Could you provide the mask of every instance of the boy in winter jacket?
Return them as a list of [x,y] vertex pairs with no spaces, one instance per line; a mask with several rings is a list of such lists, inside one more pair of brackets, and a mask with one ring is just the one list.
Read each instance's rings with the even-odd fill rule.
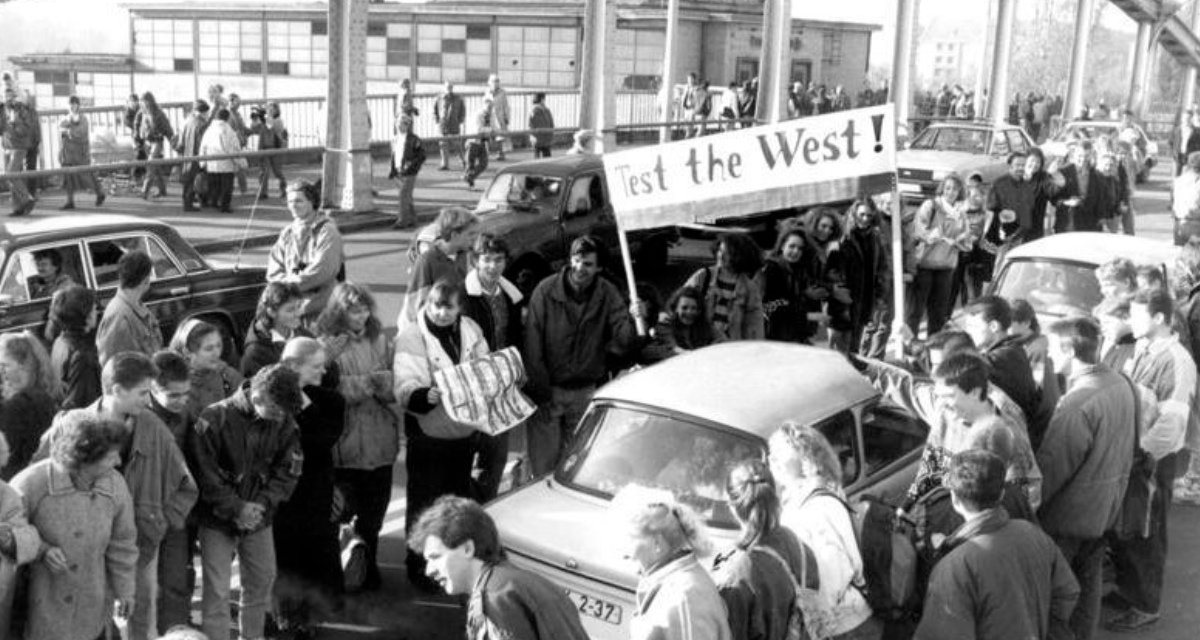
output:
[[229,634],[230,622],[229,596],[232,561],[237,554],[242,587],[240,603],[239,630],[242,638],[264,638],[264,621],[276,572],[272,523],[276,509],[291,496],[302,471],[303,457],[294,416],[300,409],[302,401],[298,375],[283,365],[272,365],[259,371],[238,393],[203,410],[188,439],[188,460],[197,474],[202,496],[196,508],[203,570],[203,631],[211,638]]

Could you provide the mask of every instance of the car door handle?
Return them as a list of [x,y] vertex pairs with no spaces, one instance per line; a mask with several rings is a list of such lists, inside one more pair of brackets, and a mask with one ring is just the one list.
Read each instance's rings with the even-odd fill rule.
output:
[[174,287],[168,290],[170,295],[175,296],[186,295],[189,291],[189,287],[187,285]]

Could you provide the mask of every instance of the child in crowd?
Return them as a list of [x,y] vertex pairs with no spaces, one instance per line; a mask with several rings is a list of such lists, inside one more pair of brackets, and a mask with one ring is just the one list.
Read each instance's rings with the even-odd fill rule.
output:
[[197,415],[206,407],[226,398],[239,388],[244,379],[242,374],[222,360],[224,340],[221,330],[217,326],[198,319],[190,319],[179,326],[170,343],[169,348],[187,358],[191,374],[191,390],[189,406],[191,412]]

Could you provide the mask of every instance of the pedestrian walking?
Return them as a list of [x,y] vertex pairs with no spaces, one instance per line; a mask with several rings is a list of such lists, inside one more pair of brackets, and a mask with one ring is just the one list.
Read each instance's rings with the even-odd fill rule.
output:
[[[59,122],[60,136],[60,148],[59,161],[62,168],[91,165],[89,122],[80,112],[80,99],[72,94],[68,101],[68,116]],[[71,210],[75,208],[74,194],[78,190],[90,188],[95,194],[95,206],[100,207],[107,197],[92,173],[72,173],[64,176],[64,187],[67,197],[66,203],[59,208],[63,210]]]
[[417,218],[413,196],[416,179],[426,159],[426,154],[423,141],[412,129],[413,115],[403,114],[396,119],[396,132],[392,140],[389,179],[396,181],[398,188],[398,217],[392,228],[401,229],[409,229],[416,226]]
[[[212,193],[209,198],[221,213],[232,213],[231,205],[236,174],[248,166],[246,158],[234,158],[202,161],[209,179],[209,187]],[[239,154],[241,150],[238,135],[229,124],[230,112],[228,108],[223,107],[217,110],[204,133],[200,146],[200,156],[217,156]]]
[[478,503],[461,497],[442,496],[421,514],[411,534],[409,545],[425,557],[428,576],[450,595],[468,595],[466,637],[491,639],[518,638],[525,640],[587,640],[587,635],[581,624],[577,608],[562,589],[539,574],[515,567],[506,558],[494,521]]
[[464,179],[469,189],[474,189],[475,181],[487,168],[489,155],[488,146],[493,134],[493,104],[485,99],[484,104],[476,116],[476,127],[477,135],[466,140]]
[[98,351],[93,333],[98,323],[97,301],[94,291],[79,285],[71,284],[55,293],[50,306],[50,314],[53,322],[61,331],[53,343],[51,354],[51,365],[54,379],[62,390],[63,398],[60,408],[66,410],[88,406],[100,396],[100,365]]
[[261,638],[277,570],[272,526],[278,507],[290,497],[302,472],[303,458],[295,415],[301,410],[303,401],[297,373],[281,365],[271,365],[259,371],[237,394],[202,411],[188,440],[188,459],[196,473],[202,495],[196,507],[203,579],[203,632],[214,639],[230,631],[230,583],[233,560],[237,557],[241,587],[238,629],[242,638]]
[[400,426],[393,410],[395,381],[393,373],[394,345],[384,334],[374,297],[366,287],[349,282],[337,286],[316,324],[318,337],[326,347],[330,363],[335,363],[339,373],[337,387],[344,404],[343,430],[332,451],[332,462],[337,486],[346,504],[340,520],[353,523],[355,533],[365,542],[367,551],[366,574],[362,589],[372,590],[380,588],[381,579],[377,561],[378,540],[392,495],[393,469],[400,450]]
[[713,579],[700,563],[699,557],[707,554],[711,548],[700,519],[690,508],[677,502],[671,492],[628,485],[614,497],[613,502],[620,547],[624,557],[636,565],[640,577],[637,585],[635,610],[630,623],[630,637],[634,640],[650,640],[658,638],[693,638],[697,640],[728,640],[732,638],[725,608]]
[[[241,104],[240,96],[236,93],[229,93],[228,106],[230,112],[229,125],[237,135],[240,148],[245,149],[248,142],[249,128],[240,110]],[[239,195],[245,195],[247,191],[247,172],[249,167],[248,163],[244,165],[239,164],[236,179]]]
[[[174,142],[174,150],[179,156],[194,157],[201,155],[201,143],[209,126],[209,115],[210,107],[205,100],[196,100],[190,113]],[[208,204],[214,201],[212,195],[217,190],[208,182],[208,176],[200,177],[204,172],[204,162],[197,160],[183,163],[180,167],[182,188],[183,212],[198,211],[196,204],[197,196],[202,204]]]
[[454,84],[448,80],[444,85],[444,91],[437,99],[434,106],[434,118],[443,139],[439,141],[439,148],[441,159],[439,170],[444,171],[449,170],[449,155],[457,154],[465,171],[466,161],[460,141],[446,138],[460,135],[463,123],[466,117],[465,104],[460,96],[454,93]]
[[120,615],[129,616],[135,609],[135,579],[138,551],[134,504],[126,484],[116,469],[125,437],[120,422],[79,414],[63,420],[60,436],[49,452],[50,456],[18,474],[11,486],[22,496],[29,523],[36,528],[42,543],[38,561],[29,563],[24,640],[93,640],[104,636],[116,609]]
[[[158,104],[153,93],[148,91],[142,95],[140,112],[138,137],[145,141],[147,148],[147,155],[150,160],[161,160],[164,156],[165,145],[171,142],[175,137],[175,132],[169,120]],[[156,191],[157,197],[165,197],[167,193],[164,168],[160,166],[149,166],[146,170],[146,179],[142,189],[142,199],[150,199],[152,186]]]
[[529,115],[528,126],[531,132],[531,138],[534,149],[534,158],[546,158],[551,157],[551,148],[554,142],[554,131],[555,125],[552,113],[545,104],[545,92],[535,92],[532,98],[532,104]]
[[408,116],[413,119],[419,116],[419,109],[415,106],[411,80],[407,78],[404,78],[399,81],[396,100],[397,108],[396,117],[397,119],[403,116]]
[[[40,137],[40,127],[36,113],[31,106],[20,99],[16,85],[6,81],[4,91],[4,101],[0,108],[0,135],[5,157],[5,174],[12,176],[25,171],[25,159],[27,151],[32,148]],[[26,180],[9,179],[8,183],[12,196],[13,210],[11,216],[20,216],[30,214],[36,203],[36,198],[30,191],[30,182]]]
[[[283,120],[281,106],[276,102],[267,102],[265,112],[265,125],[270,128],[273,146],[259,146],[263,148],[286,149],[290,146],[288,130]],[[278,182],[280,198],[286,198],[288,182],[281,169],[283,157],[277,155],[265,158],[263,178],[260,182],[260,190],[265,192],[268,182],[266,169],[270,169],[270,172]]]
[[102,365],[115,355],[127,351],[149,355],[161,349],[163,345],[162,333],[156,316],[145,304],[143,299],[150,289],[153,266],[153,262],[147,254],[141,251],[131,251],[121,256],[117,264],[118,284],[117,293],[108,303],[98,325],[96,340],[100,361]]
[[496,160],[505,161],[505,146],[507,142],[507,133],[511,119],[511,111],[507,93],[500,85],[500,80],[497,74],[492,73],[487,80],[488,89],[484,93],[484,101],[491,104],[491,126],[495,135],[491,140],[496,148]]

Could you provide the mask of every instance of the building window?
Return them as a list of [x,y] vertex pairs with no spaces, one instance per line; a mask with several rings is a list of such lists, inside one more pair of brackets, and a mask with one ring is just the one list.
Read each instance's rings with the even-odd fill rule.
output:
[[634,30],[617,28],[612,49],[616,72],[621,81],[622,88],[638,90],[653,90],[661,81],[663,70],[663,53],[665,45],[665,31]]
[[822,39],[822,60],[823,64],[835,65],[840,65],[842,60],[843,33],[839,31],[824,31]]
[[[492,72],[492,27],[488,25],[462,25],[420,24],[417,28],[416,48],[417,54],[417,80],[421,82],[453,82],[484,83]],[[501,34],[505,28],[501,27]]]
[[313,21],[273,21],[267,22],[267,73],[273,75],[288,75],[300,77],[326,77],[328,70],[328,35],[321,33],[315,33],[314,25],[319,24]]
[[384,73],[388,79],[399,79],[409,77],[413,59],[413,25],[409,23],[392,23],[387,25],[386,33],[385,52],[386,57]]
[[139,19],[134,21],[134,50],[137,61],[155,71],[175,72],[179,61],[186,60],[191,64],[194,60],[193,20],[180,20],[158,19],[153,20]]
[[[498,30],[498,73],[503,83],[513,86],[536,87],[570,87],[576,85],[576,62],[577,30],[573,28],[514,26],[500,26]],[[614,52],[621,49],[617,46],[613,46]]]

